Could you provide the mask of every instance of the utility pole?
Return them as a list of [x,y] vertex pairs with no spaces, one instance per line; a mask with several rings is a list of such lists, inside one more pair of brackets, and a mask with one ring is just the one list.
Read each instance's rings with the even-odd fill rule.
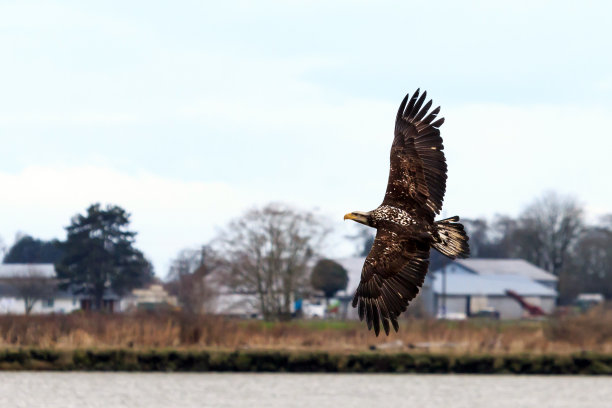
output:
[[447,294],[446,285],[446,271],[448,263],[448,261],[445,256],[444,259],[442,269],[442,311],[441,316],[444,320],[445,319],[447,314],[446,301],[446,292]]

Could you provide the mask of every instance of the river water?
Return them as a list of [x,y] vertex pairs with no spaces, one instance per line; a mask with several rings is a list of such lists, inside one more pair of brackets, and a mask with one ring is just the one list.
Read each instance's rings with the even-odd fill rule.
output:
[[98,373],[0,372],[0,407],[90,408],[138,408],[245,407],[249,408],[312,407],[438,407],[494,408],[517,407],[612,407],[612,377],[544,376],[430,375],[342,374],[214,374]]

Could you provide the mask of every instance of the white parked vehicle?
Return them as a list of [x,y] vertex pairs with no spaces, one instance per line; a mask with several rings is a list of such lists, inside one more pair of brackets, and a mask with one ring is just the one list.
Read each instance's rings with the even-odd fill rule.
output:
[[322,302],[312,303],[308,301],[304,301],[302,305],[303,314],[305,318],[324,318],[326,313],[326,306]]

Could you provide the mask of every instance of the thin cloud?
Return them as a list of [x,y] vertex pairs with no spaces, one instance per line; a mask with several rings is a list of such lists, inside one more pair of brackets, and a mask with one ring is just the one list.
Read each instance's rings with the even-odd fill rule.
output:
[[241,211],[252,198],[257,199],[257,195],[248,197],[242,192],[222,183],[210,183],[177,180],[148,173],[128,174],[106,168],[88,166],[84,167],[50,167],[32,166],[15,173],[0,172],[0,189],[3,193],[3,199],[0,203],[2,234],[7,239],[20,230],[46,239],[65,237],[64,227],[68,225],[72,216],[83,212],[88,205],[95,202],[108,203],[120,205],[132,214],[132,228],[139,233],[137,239],[138,245],[154,263],[159,273],[164,276],[168,260],[184,247],[202,244],[212,237],[215,225],[220,225]]

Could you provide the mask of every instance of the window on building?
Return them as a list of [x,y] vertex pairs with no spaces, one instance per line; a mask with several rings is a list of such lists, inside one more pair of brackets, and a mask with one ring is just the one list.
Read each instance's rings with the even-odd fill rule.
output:
[[54,306],[54,299],[52,298],[48,299],[47,299],[43,302],[43,306],[47,308],[53,308]]

